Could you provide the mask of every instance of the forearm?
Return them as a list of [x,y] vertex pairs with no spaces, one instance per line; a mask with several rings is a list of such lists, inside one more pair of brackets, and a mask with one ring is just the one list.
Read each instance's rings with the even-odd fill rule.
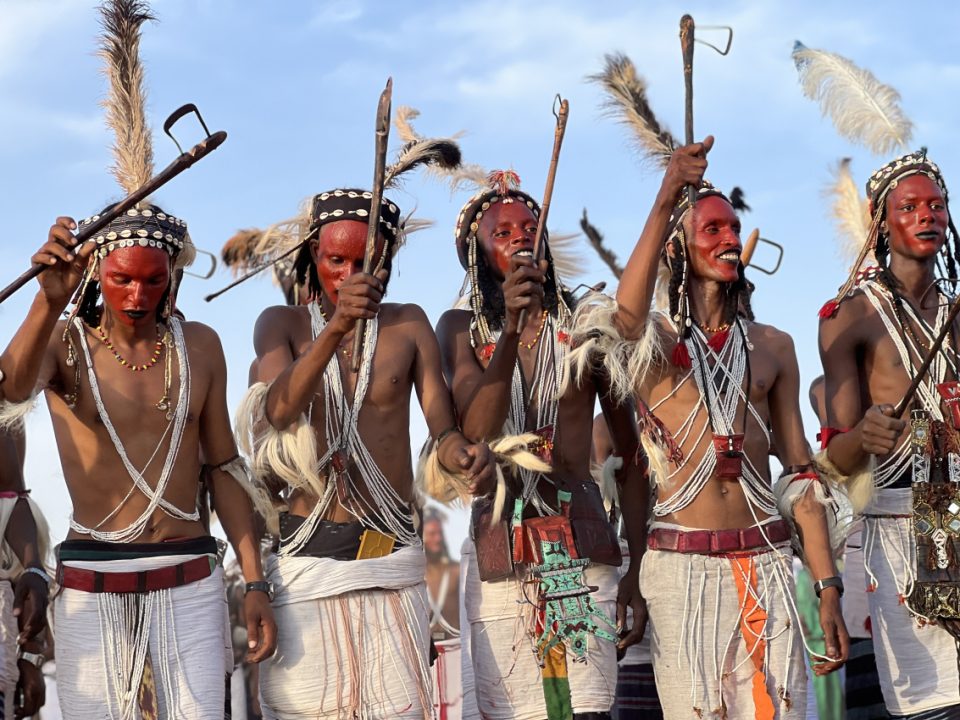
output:
[[812,485],[807,491],[794,505],[795,522],[800,534],[806,560],[815,581],[837,575],[831,547],[825,507],[814,496],[814,489]]
[[635,571],[639,570],[641,559],[646,548],[647,525],[650,493],[649,478],[643,467],[636,462],[636,454],[623,458],[624,466],[618,473],[618,480],[620,504],[630,556],[630,569]]
[[39,547],[36,523],[26,498],[19,498],[16,503],[9,519],[4,537],[23,567],[38,567],[42,565],[42,559],[39,554]]
[[870,456],[863,449],[861,433],[863,420],[848,432],[836,435],[831,439],[827,448],[827,457],[843,474],[850,475],[855,473],[866,465]]
[[461,408],[462,429],[465,436],[476,441],[492,439],[501,433],[508,415],[512,380],[518,354],[518,334],[503,332],[500,337],[493,355],[466,407]]
[[52,306],[42,292],[37,294],[25,320],[0,358],[0,365],[5,375],[3,386],[3,394],[5,399],[12,402],[21,402],[26,400],[33,394],[51,335],[65,306]]
[[259,537],[256,528],[254,511],[248,495],[228,473],[220,470],[213,470],[211,476],[211,481],[214,486],[214,506],[228,539],[235,552],[245,580],[249,582],[263,579]]
[[669,196],[662,188],[657,196],[639,239],[629,259],[619,283],[616,298],[618,304],[617,321],[624,336],[635,339],[641,336],[648,317],[656,282],[658,266],[668,223],[674,204],[675,198]]
[[275,429],[284,430],[296,421],[306,410],[318,390],[327,366],[336,352],[342,337],[326,328],[317,338],[306,352],[283,371],[270,386],[266,401],[266,409],[267,419]]

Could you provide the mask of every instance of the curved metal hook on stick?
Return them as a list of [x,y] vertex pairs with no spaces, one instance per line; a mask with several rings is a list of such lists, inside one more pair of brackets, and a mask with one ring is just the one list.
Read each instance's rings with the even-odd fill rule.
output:
[[725,48],[722,50],[718,47],[706,41],[696,38],[695,37],[694,41],[711,48],[724,57],[729,54],[732,45],[733,35],[733,30],[732,26],[716,25],[713,26],[699,26],[699,30],[726,30],[728,34]]
[[[754,229],[749,236],[743,247],[741,254],[741,261],[744,266],[753,268],[768,275],[773,275],[778,271],[782,263],[784,252],[784,247],[780,244],[773,241],[760,237],[759,229]],[[774,267],[770,269],[753,263],[752,260],[757,244],[762,243],[775,247],[778,251],[778,257]]]
[[[921,296],[919,304],[922,309],[928,309],[925,305],[926,297],[934,288],[938,288],[942,284],[950,283],[956,285],[960,280],[960,279],[952,277],[948,277],[946,278],[938,278],[928,285],[924,292]],[[949,306],[949,298],[945,304]],[[941,303],[937,302],[936,306],[941,306]]]
[[[164,124],[164,130],[172,139],[181,153],[169,165],[143,185],[79,230],[75,236],[79,245],[86,242],[91,242],[97,233],[118,217],[154,193],[154,192],[217,148],[227,139],[226,131],[209,132],[195,105],[187,104],[176,110],[168,117]],[[207,134],[205,138],[185,152],[169,131],[178,120],[191,112],[195,113]],[[0,292],[0,304],[50,266],[35,264]]]
[[195,248],[195,252],[199,255],[203,255],[208,257],[210,261],[210,265],[209,269],[206,273],[192,272],[188,270],[184,270],[184,274],[204,280],[210,279],[215,272],[218,264],[217,257],[212,253],[208,251]]

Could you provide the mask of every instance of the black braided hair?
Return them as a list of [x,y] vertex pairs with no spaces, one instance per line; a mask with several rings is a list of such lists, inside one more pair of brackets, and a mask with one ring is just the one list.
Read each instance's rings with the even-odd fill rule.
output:
[[[506,316],[505,303],[501,283],[495,276],[485,250],[478,238],[477,267],[477,275],[479,287],[483,301],[482,313],[490,329],[495,331],[503,328]],[[547,242],[544,246],[544,257],[548,262],[548,271],[545,277],[543,306],[552,316],[558,311],[560,292],[568,307],[574,308],[574,299],[572,293],[563,288],[558,289],[551,251]]]

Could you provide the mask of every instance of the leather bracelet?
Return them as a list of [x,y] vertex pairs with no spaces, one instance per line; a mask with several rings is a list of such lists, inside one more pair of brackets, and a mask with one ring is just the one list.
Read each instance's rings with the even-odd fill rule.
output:
[[837,576],[832,576],[819,580],[814,583],[814,590],[818,598],[821,596],[821,592],[825,589],[831,587],[837,588],[841,597],[844,595],[844,585],[841,577]]
[[274,598],[274,585],[270,582],[265,580],[246,582],[244,595],[252,591],[257,591],[265,593],[270,601],[272,602]]
[[446,429],[438,434],[436,441],[436,447],[439,448],[446,438],[455,433],[460,432],[460,428],[455,425]]

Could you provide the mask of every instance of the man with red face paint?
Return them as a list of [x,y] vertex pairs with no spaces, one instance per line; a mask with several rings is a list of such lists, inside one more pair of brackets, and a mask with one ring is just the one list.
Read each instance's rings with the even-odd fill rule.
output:
[[[29,314],[0,360],[6,374],[3,391],[9,401],[24,401],[38,388],[45,391],[73,510],[68,538],[59,546],[58,573],[63,590],[56,599],[58,687],[65,714],[79,718],[103,716],[104,703],[118,713],[179,708],[190,717],[212,717],[222,712],[227,664],[222,572],[216,540],[206,533],[196,506],[202,456],[209,459],[214,505],[250,584],[246,602],[251,661],[260,661],[273,651],[275,630],[263,579],[250,501],[242,486],[226,403],[225,361],[216,333],[202,324],[181,322],[172,316],[173,276],[192,249],[184,223],[152,205],[143,205],[118,218],[94,239],[78,248],[73,219],[60,217],[33,261],[47,267]],[[81,283],[79,301],[66,321],[58,319]]]
[[[617,537],[590,471],[591,435],[595,402],[599,396],[623,470],[618,473],[624,510],[639,522],[628,525],[631,549],[641,546],[646,503],[645,479],[637,462],[637,439],[631,408],[611,402],[603,374],[587,373],[580,383],[567,383],[567,356],[573,298],[557,278],[546,236],[543,261],[536,265],[533,250],[540,209],[536,201],[517,187],[519,180],[513,172],[499,172],[462,208],[456,228],[457,253],[470,281],[469,310],[448,310],[438,325],[445,371],[466,436],[482,440],[534,432],[534,447],[546,463],[541,469],[517,469],[493,499],[479,487],[472,509],[472,528],[461,554],[465,609],[461,622],[466,675],[475,675],[476,702],[482,717],[542,720],[556,717],[609,718],[616,687],[617,619],[622,625],[628,603],[634,606],[634,627],[619,640],[622,647],[632,644],[642,631],[643,615],[636,589],[638,566],[631,564],[617,590],[622,559]],[[561,611],[552,595],[552,582],[566,583],[569,604]]]
[[[848,280],[836,298],[821,310],[820,349],[825,373],[827,424],[821,431],[821,461],[845,486],[855,510],[864,516],[863,551],[877,665],[886,706],[892,715],[916,718],[960,718],[960,677],[957,670],[957,640],[960,636],[960,490],[960,458],[957,324],[952,327],[918,388],[907,417],[895,417],[894,407],[900,402],[946,320],[959,266],[958,236],[948,213],[946,186],[938,167],[922,151],[899,157],[871,175],[866,187],[872,215],[871,231]],[[872,251],[875,265],[865,260]]]
[[[410,447],[410,397],[415,390],[434,443],[433,467],[466,478],[464,483],[488,486],[493,473],[492,458],[487,446],[469,443],[458,429],[449,392],[443,380],[436,337],[424,311],[416,305],[383,303],[393,255],[403,240],[400,209],[386,198],[380,207],[374,273],[362,273],[372,193],[339,188],[313,197],[310,215],[291,242],[302,246],[295,261],[297,281],[313,299],[308,305],[269,307],[256,324],[257,378],[238,413],[246,428],[255,467],[274,487],[285,511],[280,514],[278,540],[266,566],[276,588],[275,608],[280,630],[276,660],[261,666],[261,695],[265,718],[319,717],[424,718],[432,714],[429,644],[430,605],[424,580],[427,562],[415,518],[417,501]],[[352,373],[354,336],[358,319],[367,321],[358,372]]]
[[[741,261],[740,222],[728,199],[703,179],[712,137],[679,149],[671,157],[653,207],[618,286],[616,301],[582,309],[577,325],[585,349],[602,351],[617,394],[636,397],[642,440],[657,491],[639,580],[652,628],[651,646],[657,686],[665,717],[804,718],[807,702],[802,638],[793,593],[791,530],[799,531],[805,558],[821,593],[820,616],[828,650],[815,669],[819,674],[837,669],[846,657],[848,640],[840,610],[841,587],[833,561],[824,504],[829,500],[812,466],[801,423],[798,399],[799,373],[792,340],[778,329],[753,322],[749,286]],[[774,439],[785,471],[775,484],[769,476],[768,453]],[[659,265],[670,311],[651,310]],[[696,205],[691,206],[686,186],[693,185]]]

